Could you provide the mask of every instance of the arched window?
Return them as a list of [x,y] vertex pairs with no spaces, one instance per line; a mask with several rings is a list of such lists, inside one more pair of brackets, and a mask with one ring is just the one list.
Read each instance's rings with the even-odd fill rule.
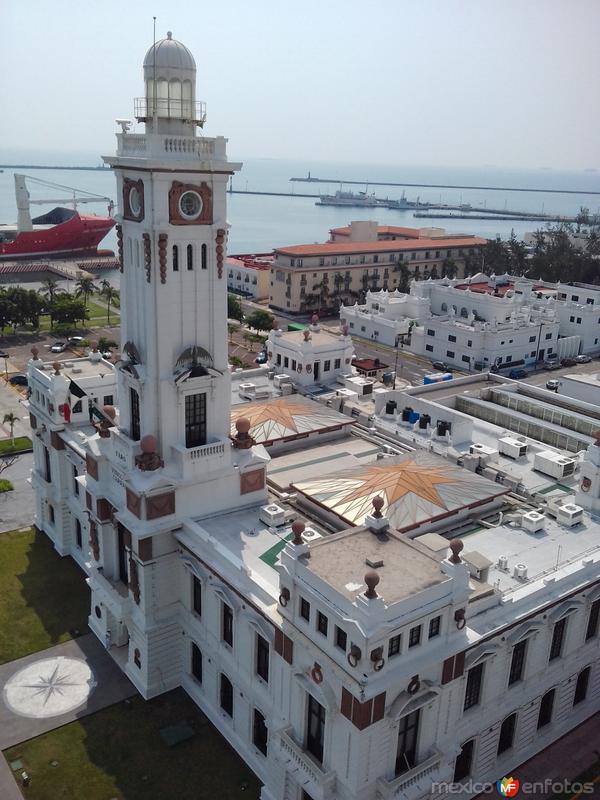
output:
[[179,257],[178,246],[174,245],[172,249],[172,265],[173,271],[179,271]]
[[201,269],[206,271],[207,267],[207,245],[202,243],[201,248]]
[[76,519],[76,544],[79,549],[82,549],[82,530],[81,523],[79,519]]
[[223,674],[220,675],[220,707],[231,717],[233,717],[233,687],[229,679]]
[[187,268],[190,272],[193,268],[193,248],[191,244],[187,244]]
[[466,318],[468,318],[468,311],[466,307],[462,307],[460,313],[461,317]]
[[513,713],[506,718],[502,723],[500,731],[497,753],[499,755],[513,747],[517,718],[517,714]]
[[445,302],[441,304],[441,311],[444,313],[446,313],[448,309],[448,307],[446,303]]
[[579,673],[576,684],[574,696],[573,705],[577,705],[586,699],[590,675],[592,667],[588,666]]
[[471,739],[461,745],[461,750],[455,761],[455,768],[453,780],[455,783],[468,778],[471,773],[473,759],[475,740]]
[[538,730],[551,722],[555,695],[555,689],[553,688],[547,692],[542,698],[540,705],[538,717],[537,728]]

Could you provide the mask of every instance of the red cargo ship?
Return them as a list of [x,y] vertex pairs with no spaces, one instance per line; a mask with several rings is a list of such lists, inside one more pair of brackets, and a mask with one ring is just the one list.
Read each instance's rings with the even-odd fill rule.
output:
[[[0,225],[0,260],[11,260],[25,258],[63,258],[96,255],[98,245],[115,224],[115,220],[110,217],[80,214],[76,209],[57,207],[47,213],[32,219],[29,213],[29,195],[24,184],[23,176],[15,174],[18,220],[16,225]],[[78,198],[76,202],[91,202],[89,198]]]

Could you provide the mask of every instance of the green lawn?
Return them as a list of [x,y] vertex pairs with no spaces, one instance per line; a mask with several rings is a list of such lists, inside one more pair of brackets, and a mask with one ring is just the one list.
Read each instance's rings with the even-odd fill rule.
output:
[[49,647],[72,638],[75,630],[86,633],[89,610],[89,592],[83,573],[71,558],[59,556],[46,536],[29,529],[22,532],[16,531],[0,534],[0,664]]
[[32,440],[28,437],[25,436],[21,437],[15,437],[14,447],[11,438],[0,440],[0,455],[5,455],[23,452],[31,451],[32,447]]
[[[5,751],[8,762],[20,759],[31,778],[31,784],[22,790],[26,800],[149,800],[258,800],[261,786],[254,775],[230,748],[215,728],[208,722],[183,690],[177,690],[147,702],[138,696],[103,710]],[[194,737],[169,748],[158,733],[164,726],[186,724],[194,730]]]

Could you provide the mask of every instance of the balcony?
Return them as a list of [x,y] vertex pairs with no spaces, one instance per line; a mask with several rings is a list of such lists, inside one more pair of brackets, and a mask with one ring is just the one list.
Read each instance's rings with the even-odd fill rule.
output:
[[168,98],[159,97],[155,99],[143,97],[134,98],[134,114],[138,121],[146,122],[152,119],[155,112],[157,117],[161,119],[173,119],[194,122],[202,128],[206,120],[206,104],[202,101],[194,101],[190,99]]
[[440,768],[442,760],[442,755],[439,751],[435,750],[433,755],[412,769],[389,781],[383,778],[377,778],[377,800],[388,800],[413,796],[417,798],[431,790],[431,784]]
[[289,726],[279,732],[279,745],[284,757],[293,771],[297,773],[296,780],[314,800],[328,800],[334,796],[336,781],[336,771],[325,772],[322,768],[293,738],[292,734],[293,728]]
[[190,477],[199,473],[210,474],[217,472],[228,466],[231,446],[230,441],[215,441],[193,448],[187,448],[182,445],[172,445],[172,451],[173,457],[183,477]]
[[225,139],[221,137],[217,138],[175,136],[152,134],[126,134],[117,134],[118,147],[117,155],[127,157],[155,158],[160,159],[164,158],[166,154],[176,154],[178,160],[192,161],[215,160],[226,160]]
[[96,595],[97,599],[102,599],[102,601],[113,615],[119,620],[123,619],[126,614],[130,613],[132,606],[132,600],[129,594],[128,588],[122,581],[109,578],[104,574],[102,567],[91,569],[88,581],[91,591]]

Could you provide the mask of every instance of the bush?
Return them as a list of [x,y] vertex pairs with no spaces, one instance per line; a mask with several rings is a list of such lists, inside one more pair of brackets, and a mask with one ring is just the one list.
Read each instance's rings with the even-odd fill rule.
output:
[[63,322],[55,323],[52,329],[52,333],[57,336],[67,337],[71,336],[75,333],[76,329],[74,324],[70,323]]
[[6,479],[0,479],[0,494],[5,492],[12,491],[14,488],[12,482]]

